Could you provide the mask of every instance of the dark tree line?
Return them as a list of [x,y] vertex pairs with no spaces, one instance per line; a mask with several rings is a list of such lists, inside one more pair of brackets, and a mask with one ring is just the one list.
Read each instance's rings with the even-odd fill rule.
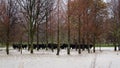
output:
[[85,46],[89,54],[91,46],[89,45],[93,45],[93,52],[97,51],[95,50],[96,44],[99,44],[103,42],[113,44],[114,46],[114,50],[116,51],[120,44],[120,31],[119,26],[120,28],[119,20],[120,16],[120,1],[118,0],[111,0],[111,2],[107,3],[106,3],[102,0],[65,0],[67,1],[61,0],[5,0],[0,0],[0,42],[5,44],[6,46],[6,51],[8,55],[9,53],[9,46],[13,44],[21,44],[18,46],[16,46],[22,54],[23,45],[27,46],[26,45],[27,42],[28,51],[30,51],[30,53],[34,53],[34,49],[37,48],[45,48],[46,50],[51,49],[54,53],[54,49],[58,50],[57,51],[56,55],[60,55],[60,49],[68,48],[67,49],[67,54],[70,55],[70,51],[74,46],[80,55],[82,51],[82,47],[84,47]]

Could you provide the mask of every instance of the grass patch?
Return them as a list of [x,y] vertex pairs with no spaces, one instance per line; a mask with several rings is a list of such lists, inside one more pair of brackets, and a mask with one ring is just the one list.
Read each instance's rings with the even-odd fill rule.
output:
[[96,44],[96,47],[114,47],[114,45],[112,44]]
[[5,45],[4,44],[0,44],[0,47],[5,47]]

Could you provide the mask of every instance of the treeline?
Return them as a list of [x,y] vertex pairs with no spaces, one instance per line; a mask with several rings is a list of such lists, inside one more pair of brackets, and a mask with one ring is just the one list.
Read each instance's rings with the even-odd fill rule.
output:
[[95,52],[95,44],[100,43],[107,43],[114,44],[114,50],[116,51],[120,41],[120,15],[120,8],[119,10],[120,5],[120,1],[118,0],[112,0],[109,2],[105,2],[102,0],[0,0],[0,42],[5,44],[6,46],[6,53],[9,54],[9,46],[17,43],[21,44],[20,45],[17,47],[22,46],[23,43],[27,43],[27,48],[29,44],[29,49],[30,53],[33,53],[34,45],[33,41],[37,45],[41,44],[45,44],[46,49],[46,51],[48,46],[49,48],[49,43],[57,45],[56,50],[57,48],[57,54],[55,55],[59,55],[59,54],[62,44],[67,44],[67,54],[70,54],[71,44],[75,44],[74,46],[78,45],[77,46],[77,50],[80,55],[81,51],[81,44],[87,45],[87,48],[89,54],[91,45],[93,46],[93,52]]

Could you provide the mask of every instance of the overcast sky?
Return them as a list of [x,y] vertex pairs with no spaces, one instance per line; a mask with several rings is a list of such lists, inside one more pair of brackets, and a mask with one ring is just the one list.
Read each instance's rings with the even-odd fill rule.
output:
[[110,2],[110,0],[103,0],[106,2]]

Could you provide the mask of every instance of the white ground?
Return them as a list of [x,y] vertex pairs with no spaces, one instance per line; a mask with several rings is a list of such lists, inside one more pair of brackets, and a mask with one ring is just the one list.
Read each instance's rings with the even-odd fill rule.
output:
[[102,48],[102,52],[98,51],[95,53],[88,54],[87,51],[83,52],[79,56],[78,52],[77,52],[74,50],[71,51],[71,55],[67,55],[66,52],[66,50],[62,50],[60,53],[60,56],[56,56],[56,50],[53,54],[49,49],[48,51],[42,50],[38,51],[40,52],[34,51],[34,54],[29,54],[29,52],[25,50],[23,50],[23,54],[21,56],[20,52],[19,52],[15,50],[10,50],[10,56],[6,55],[5,50],[2,50],[2,52],[0,48],[0,68],[120,68],[120,52],[115,52],[114,53],[113,48]]

